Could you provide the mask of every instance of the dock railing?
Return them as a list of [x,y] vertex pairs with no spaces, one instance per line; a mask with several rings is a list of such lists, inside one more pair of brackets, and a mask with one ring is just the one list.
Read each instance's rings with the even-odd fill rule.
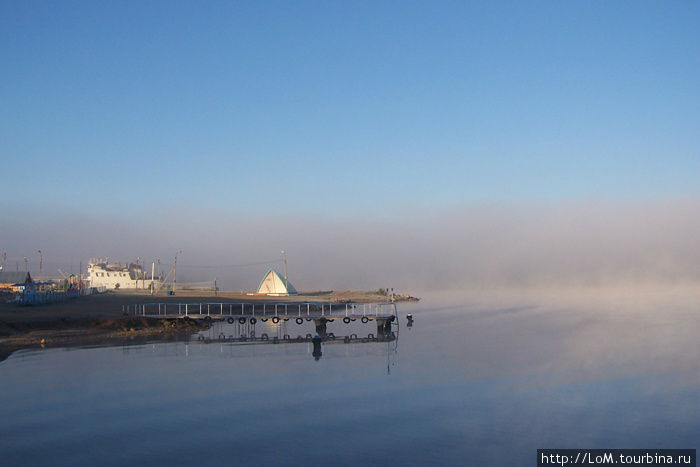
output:
[[285,318],[329,319],[344,318],[354,319],[363,318],[387,318],[391,316],[398,316],[396,302],[355,303],[306,302],[300,303],[252,303],[248,302],[230,303],[221,302],[173,303],[147,303],[122,305],[122,311],[126,314],[145,317],[178,318],[190,317],[196,319],[208,318],[213,319],[219,319],[247,317],[284,319]]

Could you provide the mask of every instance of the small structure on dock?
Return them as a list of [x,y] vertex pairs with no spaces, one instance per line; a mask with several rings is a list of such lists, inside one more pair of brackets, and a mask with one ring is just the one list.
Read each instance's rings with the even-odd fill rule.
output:
[[274,296],[282,296],[297,295],[298,293],[292,284],[288,282],[286,275],[284,279],[272,268],[267,271],[267,272],[261,281],[255,294]]

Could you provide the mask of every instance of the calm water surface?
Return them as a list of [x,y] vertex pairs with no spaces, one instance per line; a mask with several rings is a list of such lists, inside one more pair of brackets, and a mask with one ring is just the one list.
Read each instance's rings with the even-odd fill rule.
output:
[[[423,302],[400,306],[401,324],[398,342],[324,345],[322,358],[315,362],[310,344],[249,345],[189,342],[103,348],[57,349],[17,352],[0,364],[0,455],[3,465],[256,464],[519,465],[535,465],[536,448],[553,447],[627,448],[644,447],[696,448],[700,439],[700,348],[697,310],[671,307],[645,311],[565,307],[448,305]],[[351,332],[337,319],[328,328],[339,336]],[[351,331],[362,335],[377,330],[354,322]],[[290,325],[290,334],[312,332],[306,325]],[[416,325],[406,328],[405,313],[413,312]],[[225,327],[209,331],[213,336],[230,331]]]

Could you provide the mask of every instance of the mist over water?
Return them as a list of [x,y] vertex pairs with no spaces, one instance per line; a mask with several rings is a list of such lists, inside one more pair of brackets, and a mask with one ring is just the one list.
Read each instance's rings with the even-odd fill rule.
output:
[[300,290],[335,290],[392,287],[400,291],[458,290],[467,287],[555,285],[600,285],[642,283],[678,283],[700,281],[700,199],[689,198],[650,201],[606,202],[591,201],[463,206],[435,212],[425,209],[390,212],[384,217],[349,217],[279,214],[242,214],[185,209],[177,211],[157,210],[151,215],[135,214],[121,218],[71,213],[36,214],[31,222],[20,216],[16,222],[1,224],[0,231],[10,270],[24,255],[30,258],[31,271],[38,271],[37,248],[44,252],[44,270],[55,276],[57,267],[78,269],[79,261],[98,256],[124,262],[140,257],[148,265],[158,257],[168,269],[177,250],[182,250],[178,266],[178,278],[183,281],[218,280],[221,287],[231,290],[252,290],[269,266],[282,269],[280,250],[287,251],[290,281]]
[[9,257],[8,268],[12,268],[13,259],[28,255],[32,272],[38,269],[36,249],[44,251],[45,271],[54,275],[57,267],[77,271],[79,261],[98,256],[108,256],[114,261],[130,261],[139,256],[147,264],[160,257],[164,268],[169,268],[177,251],[182,250],[178,272],[180,280],[218,280],[223,288],[234,290],[254,289],[268,265],[281,269],[281,249],[288,253],[290,279],[300,290],[391,288],[399,290],[447,290],[467,287],[557,284],[564,285],[600,285],[641,282],[683,282],[700,280],[700,202],[694,198],[668,201],[599,203],[583,202],[475,206],[434,213],[427,211],[393,213],[386,218],[324,219],[319,217],[285,215],[281,216],[201,212],[156,213],[149,217],[107,218],[87,215],[41,216],[41,228],[26,220],[3,225],[0,232]]

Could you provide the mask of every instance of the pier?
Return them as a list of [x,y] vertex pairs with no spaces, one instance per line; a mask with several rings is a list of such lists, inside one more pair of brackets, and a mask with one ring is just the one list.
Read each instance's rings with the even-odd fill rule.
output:
[[191,319],[209,321],[225,321],[230,324],[245,324],[254,325],[259,321],[265,322],[270,321],[275,324],[292,320],[297,324],[302,324],[306,321],[313,321],[318,335],[325,338],[327,323],[337,319],[346,324],[359,320],[363,323],[376,322],[377,337],[391,335],[391,324],[398,321],[398,312],[395,302],[359,303],[306,302],[302,303],[284,302],[252,302],[226,303],[222,302],[168,303],[162,302],[122,305],[122,311],[126,314],[151,318],[174,319]]

